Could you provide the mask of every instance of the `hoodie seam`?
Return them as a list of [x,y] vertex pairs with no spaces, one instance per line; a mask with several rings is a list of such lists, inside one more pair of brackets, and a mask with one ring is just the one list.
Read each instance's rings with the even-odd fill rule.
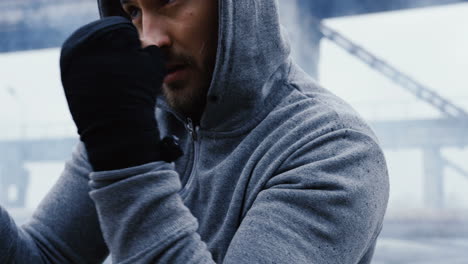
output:
[[[277,81],[281,87],[277,93],[276,91],[274,98],[278,99],[274,101],[265,100],[265,109],[256,113],[254,119],[242,126],[232,131],[228,131],[224,132],[220,131],[213,131],[207,130],[203,131],[201,127],[200,134],[208,138],[212,139],[231,138],[235,138],[247,134],[260,124],[264,119],[268,117],[271,112],[283,101],[282,98],[291,93],[293,89],[291,89],[289,80],[292,69],[292,63],[290,59],[285,62],[287,65],[284,76],[286,76]],[[281,68],[284,64],[282,64],[273,72],[272,76]]]
[[266,103],[266,110],[263,110],[257,113],[255,118],[249,122],[245,125],[233,131],[226,132],[216,131],[204,131],[200,130],[200,134],[206,136],[204,137],[212,139],[231,138],[235,138],[247,134],[260,124],[272,111],[276,107],[280,104],[281,100],[279,100],[274,103]]
[[290,86],[294,89],[299,92],[300,95],[307,99],[314,100],[312,101],[316,102],[327,109],[328,110],[334,115],[336,119],[335,120],[339,121],[343,129],[344,128],[354,129],[361,132],[365,132],[364,131],[356,129],[355,127],[352,127],[348,125],[344,125],[347,123],[343,118],[341,114],[337,112],[335,108],[331,107],[324,101],[323,100],[306,93],[299,89],[296,84],[290,82]]

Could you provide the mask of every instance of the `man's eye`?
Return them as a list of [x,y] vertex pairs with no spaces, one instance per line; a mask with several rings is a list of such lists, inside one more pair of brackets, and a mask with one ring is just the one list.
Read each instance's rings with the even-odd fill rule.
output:
[[126,11],[128,15],[129,15],[132,20],[137,18],[139,17],[141,12],[139,8],[133,7],[128,7]]
[[169,4],[175,1],[176,0],[161,0],[161,2],[165,5]]

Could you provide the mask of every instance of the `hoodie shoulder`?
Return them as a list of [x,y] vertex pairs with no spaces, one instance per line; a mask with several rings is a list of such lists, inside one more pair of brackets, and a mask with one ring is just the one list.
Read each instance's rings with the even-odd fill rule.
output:
[[335,129],[350,129],[358,131],[367,135],[378,142],[377,137],[368,124],[355,109],[344,100],[322,86],[315,80],[306,73],[297,65],[293,65],[285,82],[291,92],[288,100],[284,100],[280,107],[287,107],[288,104],[296,104],[295,111],[290,112],[294,116],[302,116],[300,123],[304,125],[308,124],[315,128],[326,127],[332,127]]

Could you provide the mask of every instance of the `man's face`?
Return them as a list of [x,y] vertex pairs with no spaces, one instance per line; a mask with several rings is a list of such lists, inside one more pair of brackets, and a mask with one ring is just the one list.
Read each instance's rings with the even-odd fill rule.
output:
[[216,56],[218,33],[218,0],[120,0],[123,8],[127,14],[131,17],[133,24],[137,27],[143,46],[155,45],[161,48],[167,56],[167,63],[166,67],[168,72],[163,84],[162,89],[170,105],[178,111],[196,120],[200,117],[205,106],[207,92],[211,82]]

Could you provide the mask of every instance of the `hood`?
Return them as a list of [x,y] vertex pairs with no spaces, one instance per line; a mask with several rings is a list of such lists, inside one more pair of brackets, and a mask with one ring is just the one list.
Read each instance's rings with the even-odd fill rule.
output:
[[[215,132],[228,132],[238,130],[260,117],[269,109],[273,107],[272,95],[278,81],[284,74],[277,73],[286,71],[289,60],[290,49],[279,22],[278,5],[276,0],[219,0],[219,29],[217,57],[211,85],[207,95],[207,104],[201,120],[201,129]],[[121,8],[118,0],[98,0],[101,17],[117,15],[126,16]]]

